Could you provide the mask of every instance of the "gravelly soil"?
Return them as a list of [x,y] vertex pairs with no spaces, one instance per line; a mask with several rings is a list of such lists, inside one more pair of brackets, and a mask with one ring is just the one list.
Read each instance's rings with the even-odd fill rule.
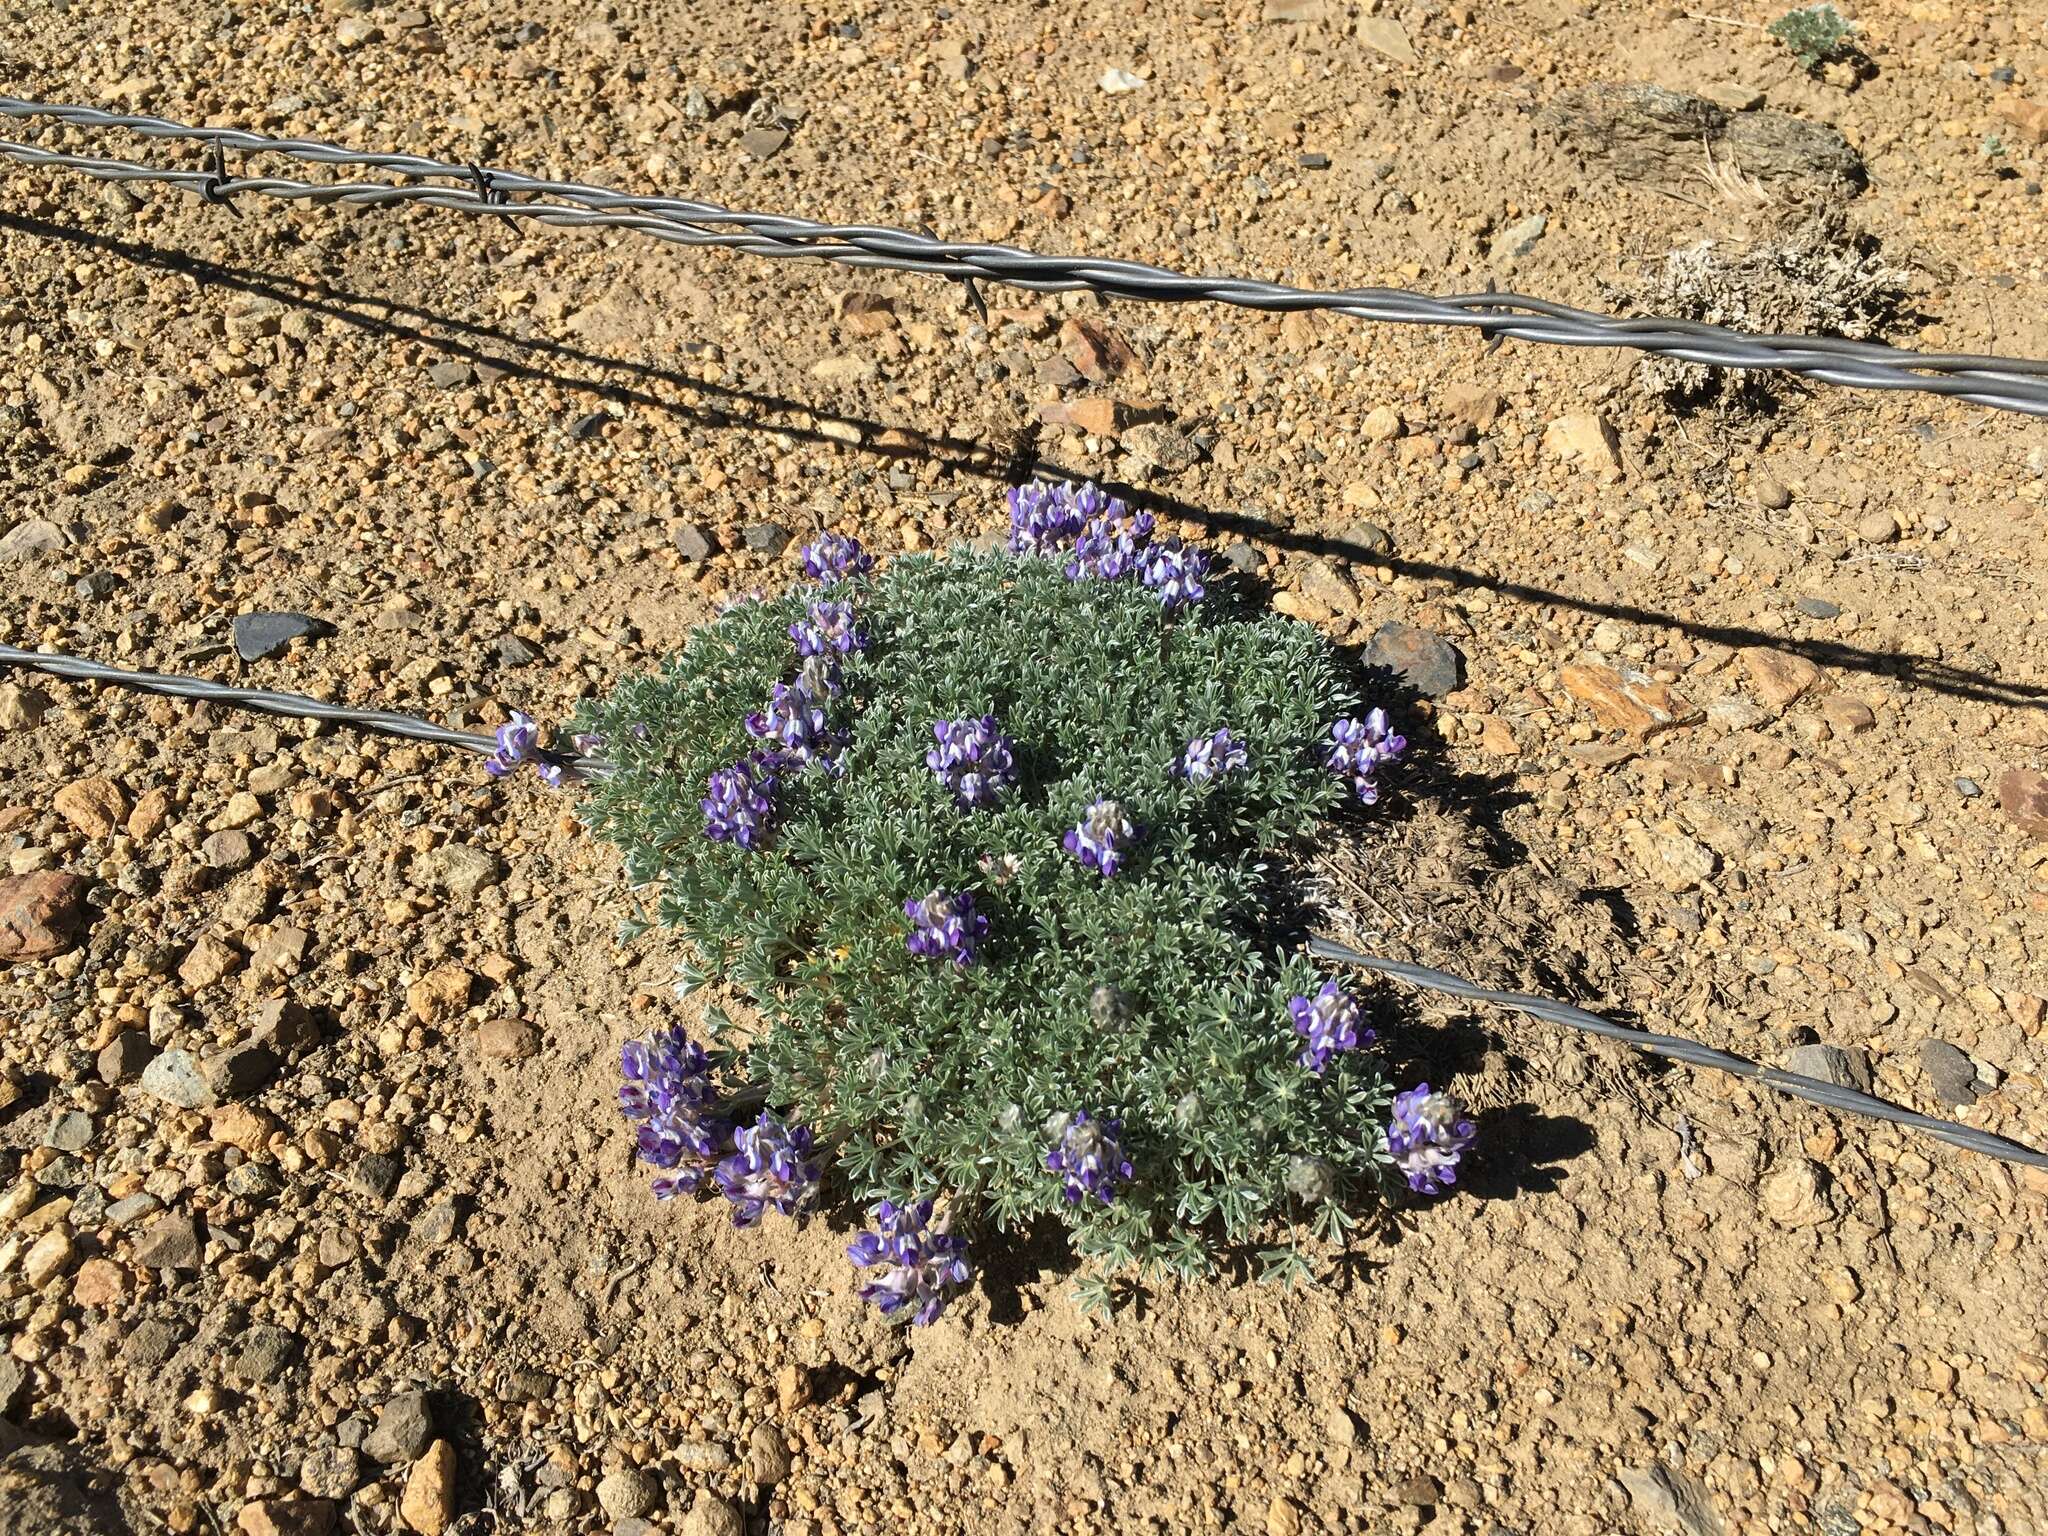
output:
[[[627,895],[562,798],[426,749],[45,682],[0,683],[0,837],[12,876],[87,878],[77,946],[0,970],[0,1531],[887,1530],[2032,1531],[2046,1515],[2048,1179],[1518,1023],[1380,989],[1374,1004],[1404,1068],[1450,1078],[1484,1113],[1469,1184],[1328,1260],[1322,1286],[1286,1294],[1243,1280],[1150,1292],[1105,1320],[1082,1315],[1054,1245],[993,1258],[971,1298],[915,1335],[866,1314],[827,1221],[738,1234],[713,1207],[651,1202],[610,1103],[619,1040],[677,1014],[668,942],[615,943]],[[2038,424],[1927,399],[1784,389],[1769,408],[1681,413],[1638,385],[1629,359],[1331,322],[992,292],[985,326],[951,286],[453,219],[247,203],[238,219],[167,194],[11,170],[1,195],[0,640],[301,690],[484,729],[516,706],[548,720],[674,645],[725,598],[789,579],[755,524],[856,531],[884,555],[973,537],[999,522],[1002,484],[1037,461],[1121,483],[1191,537],[1250,546],[1284,609],[1364,646],[1388,623],[1422,627],[1462,653],[1455,688],[1407,708],[1428,755],[1375,831],[1319,869],[1338,933],[1779,1062],[1821,1043],[1893,1100],[2048,1143],[2048,845],[1999,807],[2005,776],[2048,767],[2048,605],[2040,559],[2048,462]],[[1819,190],[1691,173],[1624,183],[1538,115],[1568,89],[1628,80],[1740,98],[1839,129],[1869,169],[1846,213],[1909,278],[1907,344],[2048,355],[2048,227],[2025,106],[2048,103],[2048,53],[2037,8],[1870,4],[1857,15],[1873,69],[1809,81],[1758,28],[1774,14],[1530,3],[1386,10],[1189,3],[803,13],[767,5],[149,6],[81,0],[0,15],[5,89],[794,211],[1330,285],[1507,286],[1599,306],[1695,239],[1761,236]],[[242,663],[231,621],[268,609],[312,614],[332,630]],[[1131,366],[1101,373],[1069,320],[1122,340]]]

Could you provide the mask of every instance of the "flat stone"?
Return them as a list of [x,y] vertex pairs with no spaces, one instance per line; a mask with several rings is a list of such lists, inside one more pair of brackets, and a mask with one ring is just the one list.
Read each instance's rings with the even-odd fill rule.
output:
[[477,1045],[480,1056],[492,1060],[521,1060],[529,1058],[538,1051],[539,1035],[532,1025],[519,1019],[500,1018],[487,1021],[478,1028]]
[[494,643],[494,651],[499,665],[514,669],[526,667],[539,660],[539,652],[516,634],[507,633],[499,636]]
[[674,533],[673,542],[680,555],[686,562],[697,563],[710,559],[718,552],[719,548],[715,535],[701,523],[685,522]]
[[1833,1084],[1869,1092],[1873,1084],[1867,1053],[1859,1049],[1847,1049],[1825,1044],[1812,1044],[1798,1047],[1788,1053],[1783,1065],[1785,1070]]
[[18,1405],[27,1382],[27,1366],[9,1355],[0,1354],[0,1418],[11,1416]]
[[1402,24],[1391,17],[1361,17],[1355,24],[1355,32],[1360,42],[1378,53],[1399,63],[1412,66],[1418,63],[1419,59]]
[[67,547],[69,540],[63,528],[56,523],[45,519],[31,519],[18,524],[0,539],[0,562],[27,559],[60,551]]
[[0,962],[34,961],[58,955],[73,947],[85,923],[87,912],[86,898],[92,883],[82,876],[53,871],[39,871],[0,879]]
[[1842,610],[1836,603],[1817,597],[1805,596],[1796,600],[1794,606],[1802,615],[1819,620],[1832,619],[1839,616]]
[[321,1499],[346,1500],[363,1481],[362,1456],[357,1449],[336,1445],[316,1448],[307,1453],[300,1463],[299,1484],[304,1491]]
[[1646,874],[1667,891],[1677,895],[1710,879],[1718,866],[1718,856],[1703,844],[1677,831],[1633,826],[1626,830],[1625,836]]
[[681,1525],[681,1536],[744,1536],[746,1527],[742,1514],[736,1506],[706,1489],[701,1489]]
[[224,830],[211,834],[200,846],[201,857],[210,867],[231,871],[237,871],[248,866],[255,858],[254,843],[247,833],[240,830]]
[[1462,658],[1456,648],[1430,630],[1397,622],[1385,624],[1374,634],[1361,659],[1365,666],[1387,668],[1422,694],[1437,699],[1458,689],[1463,671]]
[[[2020,831],[2035,839],[2048,840],[2048,775],[2035,770],[2014,768],[2005,772],[1998,781],[1997,794],[2001,810]],[[0,931],[0,958],[5,958],[4,931]],[[0,911],[4,911],[5,901],[0,899]]]
[[184,1109],[197,1109],[212,1106],[216,1101],[215,1092],[197,1060],[186,1050],[167,1050],[154,1057],[141,1072],[140,1087],[144,1092],[165,1103]]
[[1496,253],[1516,257],[1527,255],[1543,237],[1548,227],[1547,216],[1535,213],[1501,231],[1494,241],[1493,249]]
[[787,529],[776,523],[768,521],[754,521],[745,525],[742,531],[742,540],[746,548],[754,552],[772,556],[780,554],[787,546],[791,537]]
[[1821,715],[1836,735],[1843,736],[1863,734],[1875,729],[1875,713],[1862,701],[1838,694],[1831,694],[1823,699],[1820,706]]
[[320,637],[334,633],[332,626],[309,615],[287,611],[257,611],[236,616],[232,624],[233,640],[238,655],[245,663],[267,659],[282,653],[294,640]]
[[238,1519],[238,1526],[245,1536],[330,1536],[337,1524],[337,1506],[330,1498],[283,1499],[268,1498],[244,1504]]
[[1430,1474],[1418,1473],[1403,1480],[1394,1487],[1394,1496],[1400,1502],[1411,1506],[1424,1508],[1436,1506],[1442,1499],[1442,1485]]
[[1765,705],[1776,712],[1781,712],[1793,703],[1824,686],[1826,679],[1818,666],[1805,657],[1764,647],[1750,647],[1741,651],[1740,656],[1755,692]]
[[1621,730],[1643,740],[1659,732],[1700,721],[1702,713],[1667,685],[1654,681],[1646,675],[1593,664],[1568,664],[1559,670],[1559,680],[1569,694],[1588,706],[1601,726]]
[[207,934],[196,941],[179,967],[179,975],[189,989],[196,992],[219,982],[241,967],[242,957],[238,951],[217,936]]
[[765,127],[751,128],[742,134],[740,140],[741,148],[755,160],[765,161],[781,151],[789,143],[790,135],[785,129]]
[[1618,439],[1613,427],[1596,413],[1574,413],[1555,419],[1544,432],[1543,447],[1555,457],[1599,472],[1609,479],[1618,479],[1623,468]]
[[1062,353],[1080,375],[1091,383],[1102,385],[1117,380],[1137,366],[1137,356],[1126,340],[1110,327],[1077,318],[1070,318],[1062,324],[1059,337]]
[[261,1003],[249,1014],[250,1041],[266,1047],[288,1060],[316,1047],[319,1041],[318,1027],[304,1008],[294,1000],[273,997]]
[[372,1460],[386,1466],[411,1464],[422,1456],[433,1437],[433,1424],[429,1400],[425,1392],[400,1393],[385,1402],[379,1410],[376,1424],[362,1443],[362,1452]]
[[67,1269],[75,1253],[75,1243],[68,1226],[60,1224],[41,1234],[21,1258],[21,1275],[31,1290],[39,1290]]
[[56,1115],[43,1139],[43,1145],[59,1151],[77,1153],[91,1143],[95,1128],[90,1116],[79,1110],[68,1110]]
[[1298,582],[1299,588],[1304,596],[1337,614],[1344,615],[1355,614],[1361,605],[1358,590],[1347,575],[1328,561],[1312,560],[1302,568]]
[[786,1441],[781,1431],[772,1423],[764,1422],[756,1425],[749,1438],[747,1465],[748,1478],[758,1486],[771,1487],[778,1485],[788,1477],[792,1462]]
[[105,1217],[109,1225],[118,1230],[128,1227],[159,1210],[162,1204],[158,1197],[145,1191],[138,1192],[112,1203],[106,1208]]
[[388,1200],[397,1187],[402,1175],[402,1166],[395,1157],[381,1153],[371,1153],[360,1158],[349,1172],[347,1181],[352,1188],[367,1198],[381,1201]]
[[152,1225],[137,1243],[134,1253],[135,1261],[147,1267],[159,1269],[195,1269],[199,1266],[203,1250],[203,1239],[197,1218],[188,1213],[174,1212],[165,1215]]
[[1968,1055],[1953,1045],[1936,1039],[1923,1040],[1919,1050],[1920,1064],[1936,1097],[1946,1104],[1958,1107],[1974,1103],[1978,1096],[1976,1084],[1977,1072]]
[[474,380],[474,371],[468,363],[450,360],[431,365],[427,370],[427,376],[436,387],[446,390],[462,389]]
[[223,1372],[229,1380],[245,1384],[268,1384],[276,1381],[296,1357],[300,1348],[300,1340],[289,1332],[266,1325],[258,1325],[245,1331],[223,1359]]
[[149,1319],[135,1326],[121,1343],[120,1352],[123,1361],[136,1369],[147,1371],[162,1365],[175,1352],[184,1337],[176,1324],[162,1319]]
[[38,690],[11,683],[0,685],[0,731],[23,731],[32,729],[40,724],[49,708],[49,699]]

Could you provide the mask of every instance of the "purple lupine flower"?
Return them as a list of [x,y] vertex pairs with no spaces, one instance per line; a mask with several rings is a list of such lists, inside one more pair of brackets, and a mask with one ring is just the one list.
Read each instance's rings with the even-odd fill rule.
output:
[[601,752],[605,749],[606,741],[602,734],[595,732],[573,734],[571,742],[578,755],[591,756]]
[[705,1051],[676,1028],[644,1040],[627,1041],[622,1047],[619,1101],[622,1114],[639,1123],[635,1147],[640,1160],[660,1170],[651,1183],[658,1200],[697,1189],[715,1166],[727,1128],[716,1116],[710,1064]]
[[1085,525],[1088,515],[1077,508],[1074,490],[1063,483],[1031,483],[1011,488],[1006,497],[1012,523],[1007,548],[1014,555],[1053,555],[1068,546]]
[[868,644],[867,637],[857,626],[852,605],[848,603],[819,601],[809,605],[808,618],[791,624],[788,632],[795,641],[800,656],[806,657],[836,653],[845,654],[864,650]]
[[1374,1030],[1360,1027],[1360,1005],[1333,981],[1325,982],[1313,999],[1298,994],[1289,1000],[1288,1009],[1296,1033],[1306,1041],[1297,1059],[1300,1064],[1319,1076],[1337,1052],[1350,1050],[1377,1038]]
[[707,793],[700,803],[705,817],[706,834],[715,841],[730,842],[750,851],[761,847],[771,828],[776,808],[769,797],[777,787],[779,764],[773,753],[755,753],[749,758],[713,773],[707,783]]
[[827,532],[801,549],[800,556],[806,575],[828,585],[846,577],[862,575],[873,569],[873,557],[864,552],[857,539]]
[[1169,611],[1201,600],[1207,595],[1203,580],[1208,570],[1208,555],[1202,550],[1176,539],[1168,539],[1150,545],[1142,554],[1140,571],[1143,584],[1158,595],[1164,609]]
[[1192,783],[1207,783],[1229,772],[1245,768],[1248,764],[1248,747],[1226,727],[1209,735],[1196,737],[1190,741],[1175,771]]
[[520,711],[513,710],[509,721],[496,730],[496,751],[485,759],[484,770],[493,777],[500,777],[515,770],[519,764],[536,759],[539,753],[539,727],[533,719]]
[[976,911],[974,894],[934,889],[924,900],[906,899],[903,908],[913,927],[906,937],[906,947],[913,955],[950,960],[963,970],[974,962],[976,947],[988,932],[988,917]]
[[1102,797],[1091,804],[1080,822],[1065,834],[1062,845],[1088,868],[1110,879],[1122,868],[1125,848],[1139,833],[1119,801]]
[[1104,512],[1088,521],[1076,538],[1073,556],[1066,565],[1066,575],[1073,580],[1089,579],[1114,581],[1139,570],[1155,525],[1150,513],[1133,513],[1121,500],[1110,499]]
[[964,1241],[947,1233],[943,1222],[932,1224],[933,1203],[923,1199],[900,1207],[885,1199],[875,1209],[876,1232],[861,1232],[846,1249],[850,1261],[862,1270],[881,1266],[882,1274],[859,1287],[860,1296],[891,1316],[915,1303],[912,1324],[929,1325],[941,1312],[954,1293],[966,1287],[972,1276]]
[[836,768],[835,750],[841,738],[829,728],[821,695],[810,690],[801,676],[795,683],[774,685],[767,710],[749,713],[745,722],[748,733],[759,739],[774,741],[783,757],[798,764],[820,763],[829,770]]
[[1438,1194],[1455,1182],[1457,1164],[1476,1136],[1476,1130],[1459,1101],[1447,1093],[1433,1092],[1425,1081],[1394,1098],[1391,1121],[1381,1135],[1380,1146],[1406,1178],[1411,1190],[1428,1195]]
[[820,1179],[816,1164],[809,1159],[814,1145],[811,1132],[801,1125],[790,1125],[765,1109],[755,1124],[734,1130],[732,1154],[716,1163],[715,1178],[720,1189],[735,1206],[734,1226],[751,1227],[770,1207],[785,1215],[797,1215],[815,1194]]
[[1331,744],[1325,761],[1332,772],[1349,780],[1354,794],[1361,803],[1374,804],[1378,797],[1378,787],[1373,776],[1378,768],[1399,758],[1408,747],[1405,738],[1391,730],[1384,709],[1374,708],[1362,719],[1348,717],[1335,722],[1330,729]]
[[992,805],[1018,782],[1012,742],[1000,733],[995,715],[935,721],[931,729],[938,744],[926,754],[926,763],[936,778],[952,792],[961,808],[968,809]]
[[1121,1139],[1122,1121],[1114,1119],[1096,1121],[1085,1111],[1077,1110],[1069,1114],[1055,1116],[1046,1124],[1046,1132],[1053,1145],[1045,1160],[1046,1169],[1063,1175],[1063,1198],[1070,1204],[1079,1204],[1087,1196],[1108,1204],[1114,1199],[1119,1183],[1131,1179],[1134,1167],[1125,1154]]

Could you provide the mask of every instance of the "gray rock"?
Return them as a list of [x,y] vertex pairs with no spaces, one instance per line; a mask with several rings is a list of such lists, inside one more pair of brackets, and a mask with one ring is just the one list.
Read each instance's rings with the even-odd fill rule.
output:
[[1496,253],[1516,257],[1527,255],[1547,232],[1547,218],[1541,214],[1533,214],[1502,230],[1494,242],[1493,249]]
[[348,1185],[359,1193],[373,1200],[387,1200],[395,1189],[402,1174],[401,1165],[396,1158],[383,1154],[368,1154],[358,1160],[347,1176]]
[[185,1050],[169,1050],[157,1055],[142,1071],[140,1083],[142,1090],[163,1102],[185,1109],[195,1109],[212,1106],[214,1095],[194,1058]]
[[54,522],[44,519],[31,519],[18,524],[0,539],[0,562],[31,558],[63,550],[69,542],[64,529]]
[[685,1471],[706,1472],[720,1471],[732,1465],[733,1459],[731,1452],[724,1446],[710,1442],[684,1441],[672,1446],[671,1459],[678,1468]]
[[300,1004],[289,999],[272,998],[259,1005],[249,1018],[250,1043],[268,1048],[280,1057],[290,1060],[317,1046],[319,1039],[318,1027]]
[[267,1200],[275,1198],[283,1190],[283,1181],[279,1174],[267,1164],[252,1162],[243,1162],[229,1171],[223,1182],[229,1192],[241,1198],[253,1200]]
[[97,1054],[96,1067],[101,1080],[110,1085],[117,1085],[131,1081],[140,1074],[158,1054],[157,1048],[143,1030],[129,1029],[121,1032]]
[[465,362],[450,360],[431,365],[427,370],[428,379],[437,387],[446,390],[460,389],[470,384],[474,378],[474,370]]
[[1766,183],[1818,183],[1859,190],[1867,178],[1859,155],[1836,129],[1774,111],[1732,113],[1704,98],[1647,85],[1598,84],[1561,93],[1539,119],[1587,158],[1605,162],[1620,179],[1655,181],[1682,180],[1696,175],[1705,153],[1711,152],[1714,162]]
[[428,1249],[441,1247],[453,1239],[459,1231],[462,1215],[459,1205],[453,1200],[443,1200],[426,1210],[412,1228],[411,1236],[414,1243]]
[[27,1378],[27,1367],[10,1355],[0,1355],[0,1417],[10,1417],[21,1397]]
[[508,633],[498,637],[494,647],[498,663],[505,668],[521,668],[532,664],[539,659],[539,653],[519,636]]
[[267,1384],[277,1380],[297,1355],[301,1343],[294,1335],[275,1327],[259,1325],[244,1332],[223,1360],[223,1370],[229,1380],[247,1384]]
[[1838,605],[1824,599],[1809,596],[1796,599],[1795,606],[1798,612],[1808,617],[1821,620],[1831,619],[1839,616],[1842,611]]
[[95,1128],[90,1116],[81,1111],[73,1110],[60,1113],[54,1119],[44,1139],[44,1145],[62,1152],[73,1153],[83,1150],[91,1141]]
[[790,1472],[791,1460],[783,1434],[771,1423],[764,1422],[756,1426],[749,1439],[747,1466],[748,1476],[755,1484],[766,1487],[778,1485]]
[[1654,1462],[1644,1469],[1624,1469],[1618,1477],[1634,1509],[1653,1527],[1660,1526],[1690,1536],[1722,1536],[1725,1526],[1712,1507],[1711,1499],[1705,1488],[1685,1473]]
[[1457,649],[1431,631],[1402,623],[1387,623],[1376,632],[1361,658],[1365,666],[1387,668],[1425,696],[1440,697],[1457,689],[1462,675],[1462,658]]
[[160,1217],[142,1237],[135,1247],[135,1260],[147,1267],[159,1269],[195,1269],[199,1266],[203,1251],[203,1239],[197,1219],[189,1213],[175,1212]]
[[158,1197],[145,1191],[140,1191],[106,1206],[105,1216],[108,1223],[116,1228],[125,1228],[161,1209],[162,1202]]
[[317,638],[334,633],[331,625],[309,615],[287,611],[259,611],[239,615],[234,619],[232,627],[234,645],[240,658],[246,662],[268,659],[282,653],[295,639]]
[[699,523],[686,522],[675,532],[674,541],[677,550],[686,562],[696,563],[709,559],[718,552],[718,545],[711,531]]
[[1222,555],[1224,562],[1242,574],[1255,575],[1266,564],[1263,555],[1249,543],[1241,540],[1232,543],[1223,550]]
[[244,1041],[206,1059],[201,1068],[207,1086],[219,1101],[233,1101],[255,1093],[268,1084],[282,1065],[282,1058],[266,1045],[253,1041]]
[[596,1491],[599,1505],[614,1521],[645,1516],[657,1507],[661,1498],[660,1483],[651,1475],[640,1468],[622,1467],[607,1474],[599,1482]]
[[433,1421],[427,1397],[424,1392],[408,1392],[392,1397],[380,1408],[376,1425],[362,1441],[362,1452],[372,1460],[386,1466],[409,1465],[418,1460],[433,1438]]
[[1967,1055],[1955,1046],[1935,1039],[1922,1041],[1919,1051],[1921,1065],[1937,1098],[1948,1105],[1961,1106],[1973,1103],[1979,1095],[1976,1086],[1977,1070]]
[[767,521],[756,521],[746,525],[742,532],[743,542],[749,550],[769,555],[778,555],[787,547],[791,537],[790,533],[779,524]]
[[121,587],[121,578],[113,572],[105,570],[95,570],[80,577],[73,585],[74,594],[83,600],[99,600],[109,596]]
[[790,135],[786,130],[766,127],[757,127],[748,130],[740,136],[741,149],[756,160],[768,160],[787,145]]
[[121,1346],[122,1359],[128,1364],[139,1369],[152,1369],[163,1364],[177,1348],[183,1336],[178,1326],[166,1320],[152,1319],[138,1324],[127,1336]]
[[299,1487],[308,1494],[319,1498],[346,1500],[363,1481],[361,1453],[353,1448],[338,1445],[314,1448],[300,1462]]
[[85,1165],[78,1157],[70,1153],[60,1153],[43,1164],[33,1175],[35,1181],[40,1187],[66,1190],[75,1189],[86,1182],[87,1172]]
[[1824,1081],[1837,1086],[1850,1087],[1869,1092],[1873,1083],[1867,1054],[1859,1049],[1846,1049],[1824,1044],[1799,1046],[1788,1054],[1784,1064],[1785,1070]]
[[201,843],[201,856],[210,867],[236,872],[254,861],[255,849],[252,840],[245,832],[238,830],[224,830],[210,835]]
[[745,1522],[740,1511],[734,1504],[702,1488],[681,1526],[682,1536],[744,1536]]
[[1372,555],[1383,557],[1393,555],[1395,548],[1394,540],[1389,532],[1379,525],[1370,521],[1360,521],[1350,525],[1339,534],[1339,538],[1346,543],[1354,545]]

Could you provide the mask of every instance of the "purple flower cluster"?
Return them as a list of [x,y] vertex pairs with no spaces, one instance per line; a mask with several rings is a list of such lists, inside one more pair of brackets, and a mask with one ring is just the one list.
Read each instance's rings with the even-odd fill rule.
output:
[[1222,728],[1210,735],[1199,736],[1191,740],[1175,771],[1192,784],[1208,783],[1230,772],[1244,769],[1248,764],[1248,749],[1244,741],[1234,736],[1228,728]]
[[1134,1168],[1121,1146],[1122,1122],[1116,1119],[1096,1121],[1085,1111],[1077,1110],[1069,1114],[1054,1116],[1045,1129],[1053,1144],[1044,1161],[1047,1170],[1063,1175],[1063,1199],[1076,1206],[1089,1197],[1106,1204],[1113,1202],[1119,1184],[1132,1178]]
[[1069,579],[1115,581],[1139,570],[1155,525],[1150,513],[1133,513],[1119,500],[1111,499],[1103,513],[1089,519],[1078,534],[1065,569]]
[[916,1325],[930,1324],[941,1312],[953,1294],[967,1286],[972,1275],[965,1242],[932,1223],[933,1203],[926,1199],[901,1206],[884,1199],[875,1210],[877,1232],[861,1232],[846,1249],[850,1261],[860,1269],[880,1268],[881,1274],[861,1286],[859,1294],[889,1316],[915,1304],[911,1320]]
[[637,1155],[641,1161],[660,1170],[651,1183],[658,1200],[698,1189],[715,1163],[728,1129],[717,1117],[708,1056],[678,1028],[642,1041],[628,1041],[621,1050],[620,1110],[637,1123]]
[[830,771],[837,770],[836,748],[842,744],[840,736],[829,728],[823,703],[835,681],[828,672],[807,683],[804,673],[791,683],[774,685],[767,710],[748,714],[745,725],[751,736],[775,743],[774,750],[798,765],[821,764]]
[[802,549],[800,555],[804,571],[812,579],[829,585],[844,578],[866,574],[874,567],[873,557],[865,552],[857,539],[830,533],[826,533]]
[[1394,1098],[1392,1120],[1381,1136],[1381,1146],[1414,1191],[1431,1196],[1454,1184],[1457,1164],[1475,1137],[1476,1129],[1457,1100],[1444,1092],[1432,1092],[1426,1081]]
[[735,1206],[734,1226],[755,1226],[768,1208],[794,1216],[810,1202],[819,1184],[819,1172],[811,1157],[814,1139],[806,1127],[789,1124],[765,1109],[753,1125],[736,1128],[732,1137],[734,1152],[716,1164],[715,1179],[720,1189]]
[[1052,556],[1067,548],[1092,517],[1102,515],[1111,501],[1090,482],[1077,490],[1068,484],[1035,482],[1013,487],[1006,496],[1012,525],[1007,547],[1012,554]]
[[1373,776],[1380,766],[1394,761],[1405,752],[1407,745],[1404,737],[1391,730],[1384,710],[1375,708],[1362,719],[1352,718],[1340,719],[1332,725],[1326,763],[1332,772],[1348,780],[1357,799],[1363,804],[1374,804],[1378,797],[1378,787]]
[[1143,553],[1140,573],[1143,584],[1160,598],[1163,608],[1169,611],[1201,600],[1207,595],[1203,580],[1209,570],[1207,553],[1176,538],[1150,545]]
[[1298,995],[1289,1000],[1288,1008],[1296,1033],[1306,1041],[1297,1058],[1299,1064],[1320,1075],[1336,1053],[1353,1049],[1377,1037],[1371,1028],[1360,1029],[1360,1006],[1334,982],[1325,982],[1314,998]]
[[936,778],[951,791],[962,810],[992,805],[1018,781],[1011,740],[1001,734],[994,714],[933,722],[932,731],[938,745],[926,754],[926,763]]
[[706,796],[700,802],[705,819],[707,837],[752,851],[762,847],[772,827],[776,808],[770,797],[778,786],[781,762],[775,753],[757,752],[727,768],[714,772],[708,779]]
[[906,948],[914,955],[947,960],[964,969],[973,963],[977,946],[988,932],[988,918],[976,911],[973,893],[935,889],[923,900],[905,900],[904,910],[913,925],[906,937]]
[[1080,822],[1066,833],[1063,842],[1067,851],[1079,859],[1083,865],[1107,878],[1114,877],[1122,867],[1126,848],[1138,835],[1138,830],[1119,802],[1113,799],[1101,798],[1091,804]]
[[868,640],[858,626],[850,603],[821,601],[810,604],[808,618],[789,625],[789,634],[796,643],[799,656],[806,657],[853,653],[865,650]]
[[536,721],[522,712],[514,710],[506,724],[499,727],[495,733],[496,749],[484,762],[485,772],[495,778],[514,772],[521,763],[532,763],[541,779],[551,787],[561,788],[567,773],[562,764],[541,748],[539,727]]

